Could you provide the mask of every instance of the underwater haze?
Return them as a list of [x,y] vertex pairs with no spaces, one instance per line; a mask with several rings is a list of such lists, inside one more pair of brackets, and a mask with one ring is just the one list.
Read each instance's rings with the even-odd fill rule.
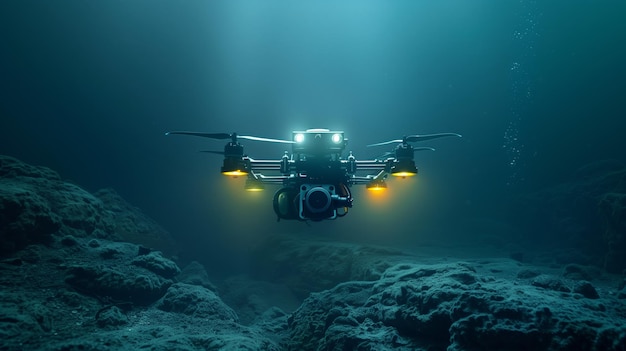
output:
[[[183,245],[182,256],[206,262],[235,256],[237,262],[268,233],[305,233],[338,239],[390,243],[469,238],[477,231],[497,230],[513,198],[570,180],[573,172],[589,163],[606,159],[626,161],[626,68],[626,3],[622,1],[277,1],[3,1],[0,5],[0,153],[52,168],[68,179],[91,191],[109,186],[166,228]],[[435,147],[435,152],[417,152],[418,178],[391,181],[389,191],[381,200],[356,187],[354,207],[345,218],[321,223],[277,222],[271,205],[273,190],[254,195],[244,193],[242,179],[227,179],[220,174],[221,158],[197,151],[222,149],[223,141],[164,135],[171,130],[237,133],[289,140],[292,129],[325,128],[344,131],[356,159],[367,159],[381,152],[364,146],[414,133],[457,132],[464,137],[436,140],[418,145]],[[244,142],[251,158],[280,158],[284,145]]]

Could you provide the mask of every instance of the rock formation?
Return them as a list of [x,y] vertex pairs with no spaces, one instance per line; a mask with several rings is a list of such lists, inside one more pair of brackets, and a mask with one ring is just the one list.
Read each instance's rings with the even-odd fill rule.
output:
[[[14,350],[300,350],[571,350],[614,351],[626,349],[626,278],[605,271],[609,264],[623,265],[623,192],[612,185],[610,191],[592,192],[604,218],[605,238],[610,244],[602,266],[579,260],[555,260],[553,253],[545,252],[546,258],[520,259],[520,255],[495,251],[488,257],[472,255],[471,248],[439,247],[434,255],[425,247],[418,253],[393,248],[282,235],[272,236],[252,254],[250,273],[212,281],[210,273],[220,269],[192,262],[184,266],[158,248],[170,245],[172,238],[152,220],[108,189],[92,194],[61,179],[57,173],[43,167],[30,166],[10,157],[0,157],[0,350]],[[595,175],[585,184],[586,189],[608,188]],[[612,173],[601,178],[621,178],[621,173]],[[463,250],[463,259],[454,255]],[[561,195],[552,197],[553,201],[560,201]]]

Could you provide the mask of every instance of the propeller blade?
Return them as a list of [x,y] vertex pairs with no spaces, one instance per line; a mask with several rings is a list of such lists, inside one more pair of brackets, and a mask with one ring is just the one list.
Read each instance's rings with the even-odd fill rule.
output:
[[172,131],[165,134],[168,135],[173,134],[184,135],[188,135],[208,138],[215,139],[223,139],[236,138],[233,140],[241,139],[245,139],[249,140],[258,141],[278,143],[285,143],[290,144],[295,143],[294,141],[275,139],[258,137],[254,136],[240,135],[225,133],[204,133],[200,132],[178,131]]
[[404,138],[405,142],[416,142],[435,139],[445,137],[463,137],[459,134],[455,133],[435,133],[437,134],[416,135],[411,135]]
[[205,133],[199,132],[177,131],[170,131],[172,132],[167,132],[166,135],[176,134],[179,135],[188,135],[202,137],[214,139],[228,139],[232,137],[232,134],[224,133]]
[[437,149],[430,147],[416,147],[415,146],[414,151],[434,151]]
[[222,155],[225,155],[225,152],[221,151],[206,150],[202,150],[199,152],[206,153],[210,153]]
[[403,142],[403,140],[401,139],[395,139],[397,140],[393,140],[379,143],[371,144],[367,145],[366,147],[380,146],[385,145],[399,143]]
[[413,135],[406,136],[402,139],[398,139],[367,145],[367,147],[379,146],[400,143],[417,142],[429,140],[446,137],[463,137],[459,134],[455,133],[435,133],[437,134]]
[[258,141],[270,142],[277,143],[284,143],[291,144],[295,143],[294,141],[275,139],[266,138],[251,136],[239,135],[236,137],[243,139]]

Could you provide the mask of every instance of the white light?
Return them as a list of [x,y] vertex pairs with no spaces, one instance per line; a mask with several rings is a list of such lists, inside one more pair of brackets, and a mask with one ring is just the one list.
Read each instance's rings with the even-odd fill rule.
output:
[[341,142],[342,140],[342,135],[338,133],[332,135],[332,141],[337,144]]
[[304,140],[304,134],[300,133],[296,134],[295,133],[294,140],[297,143],[302,143]]

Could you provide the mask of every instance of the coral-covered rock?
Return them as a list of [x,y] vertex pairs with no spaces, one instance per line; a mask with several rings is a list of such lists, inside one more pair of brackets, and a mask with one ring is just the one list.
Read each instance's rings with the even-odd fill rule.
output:
[[167,278],[172,278],[180,272],[179,267],[172,261],[168,259],[163,257],[161,252],[153,251],[145,255],[141,255],[132,260],[131,264],[148,269],[148,270],[161,276]]
[[477,274],[471,266],[457,263],[428,265],[402,264],[390,268],[375,282],[347,282],[327,291],[312,294],[289,319],[290,338],[287,344],[289,350],[363,349],[392,350],[570,350],[576,349],[595,350],[620,350],[626,339],[626,327],[611,317],[614,313],[562,292],[526,284],[518,285],[499,279],[486,279]]
[[599,295],[597,291],[594,286],[590,283],[585,281],[579,281],[574,284],[573,288],[573,292],[578,293],[589,299],[598,299]]
[[9,156],[0,155],[0,177],[4,179],[13,179],[21,177],[26,177],[35,179],[40,178],[46,180],[56,180],[60,181],[61,179],[58,173],[46,167],[34,166],[24,163],[17,159]]
[[42,333],[51,331],[53,324],[53,315],[50,310],[38,301],[32,302],[23,296],[6,292],[0,292],[0,337],[3,341],[8,340],[22,336]]
[[534,278],[540,275],[541,274],[539,271],[530,269],[524,269],[520,271],[519,271],[517,275],[517,278],[522,279],[529,279]]
[[51,239],[51,235],[59,230],[62,225],[60,217],[53,212],[45,198],[41,196],[29,186],[4,181],[0,181],[0,253],[4,253],[11,252],[24,247],[30,244],[41,243],[48,243]]
[[158,308],[167,311],[180,313],[199,318],[213,318],[232,321],[238,321],[237,315],[231,308],[224,304],[214,292],[201,286],[192,285],[181,283],[177,283],[169,287],[166,294],[158,303]]
[[160,277],[153,273],[142,270],[121,270],[109,268],[103,265],[87,266],[75,266],[69,267],[66,282],[80,290],[94,295],[121,301],[128,301],[139,304],[148,304],[157,300],[166,290],[172,283],[172,281]]
[[113,305],[109,305],[99,311],[96,316],[96,322],[99,327],[103,328],[120,326],[128,323],[128,319],[117,306]]
[[571,290],[563,281],[555,277],[548,275],[543,274],[534,278],[531,283],[534,286],[555,291],[564,292],[570,292]]
[[148,246],[170,254],[176,253],[175,245],[169,234],[164,229],[138,209],[131,206],[111,189],[103,189],[93,195],[76,185],[62,180],[58,174],[48,168],[29,165],[11,157],[0,155],[0,254],[7,254],[23,248],[30,244],[50,243],[52,235],[71,235],[75,237],[90,237],[114,240],[122,240]]
[[252,326],[245,326],[238,323],[236,314],[214,293],[204,287],[179,283],[169,291],[166,284],[160,294],[159,282],[170,281],[145,268],[131,264],[132,260],[147,253],[137,245],[106,240],[65,236],[47,245],[32,245],[0,261],[0,350],[47,350],[51,351],[76,350],[256,350],[280,351],[279,345],[286,330],[286,315],[275,308]]
[[[173,282],[170,278],[172,270],[156,269],[150,266],[153,270],[132,263],[138,258],[138,246],[133,244],[112,242],[101,240],[100,246],[91,247],[92,240],[85,238],[76,238],[77,244],[70,247],[63,247],[60,253],[61,267],[65,268],[66,275],[65,280],[69,285],[86,294],[97,297],[104,301],[121,302],[129,302],[141,305],[149,304],[159,299]],[[74,259],[65,263],[63,256],[64,251],[69,257],[82,259],[80,264],[73,263]],[[161,263],[167,262],[166,267],[176,267],[175,263],[159,255]],[[163,271],[166,276],[161,275]]]

